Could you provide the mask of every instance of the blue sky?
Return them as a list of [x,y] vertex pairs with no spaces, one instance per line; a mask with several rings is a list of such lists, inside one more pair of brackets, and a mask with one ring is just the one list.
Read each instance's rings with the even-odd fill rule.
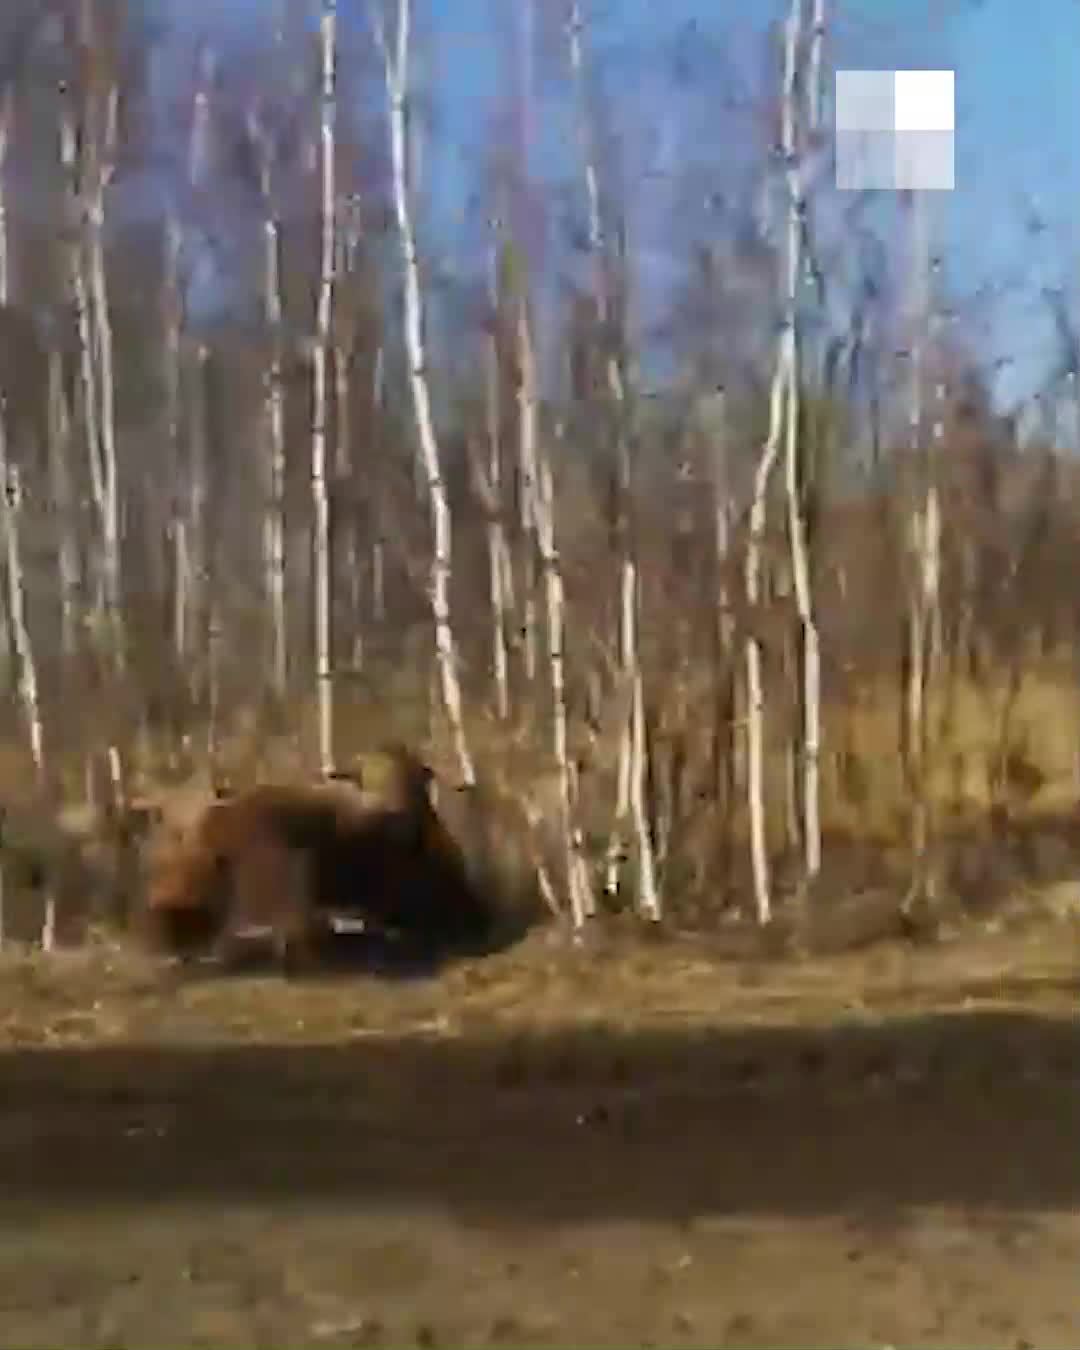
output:
[[[1007,403],[1031,391],[1057,351],[1039,287],[1065,287],[1075,312],[1080,274],[1080,86],[1080,5],[1074,0],[958,0],[936,4],[925,0],[847,0],[840,25],[844,52],[869,68],[902,67],[951,68],[956,71],[956,189],[938,204],[950,278],[966,294],[987,282],[1020,279],[1026,292],[998,304],[996,322],[987,336],[996,354],[1013,356],[1016,365],[1001,372],[999,394]],[[1046,228],[1033,235],[1030,223],[1036,216]]]
[[[828,0],[833,64],[871,69],[948,68],[956,71],[956,189],[933,200],[950,283],[963,297],[989,286],[1002,292],[992,305],[968,309],[986,322],[987,359],[1012,358],[998,375],[998,396],[1008,405],[1040,386],[1057,348],[1040,287],[1064,287],[1075,307],[1080,272],[1080,2],[1070,0]],[[699,33],[724,42],[731,69],[718,68],[710,80],[707,60],[696,63],[694,99],[706,105],[742,77],[755,78],[755,37],[782,5],[709,0],[602,0],[593,37],[597,65],[616,121],[623,120],[646,160],[653,151],[663,154],[664,104],[670,96],[666,60],[682,27],[696,20]],[[440,97],[467,148],[471,133],[483,135],[485,94],[497,88],[487,16],[493,12],[493,0],[429,0],[440,38],[454,57],[442,63]],[[535,0],[540,11],[552,0]]]
[[[1039,286],[1066,287],[1075,314],[1080,268],[1080,0],[828,0],[832,64],[850,69],[951,68],[956,70],[956,190],[934,201],[950,284],[966,297],[986,285],[1016,284],[1017,292],[987,308],[986,355],[1014,358],[999,376],[998,394],[1008,404],[1039,386],[1056,351]],[[728,147],[714,143],[731,130],[712,110],[717,102],[760,80],[763,55],[758,35],[783,6],[771,0],[581,0],[590,28],[587,38],[613,123],[621,134],[632,200],[642,214],[638,242],[646,252],[667,242],[655,236],[659,217],[652,218],[648,172],[667,167],[687,152],[722,155]],[[478,184],[478,164],[501,91],[506,48],[492,16],[515,0],[414,0],[417,86],[431,97],[439,120],[426,159],[428,226],[451,253],[460,213]],[[533,64],[537,93],[533,163],[539,177],[572,182],[575,152],[564,87],[551,90],[550,53]],[[188,22],[214,27],[225,21],[235,32],[266,18],[273,0],[171,0]],[[670,74],[679,58],[688,63],[688,80],[673,103]],[[343,24],[354,25],[363,11],[362,0],[342,0]],[[553,12],[564,0],[533,0],[538,14]],[[1029,224],[1036,216],[1045,228],[1033,235]],[[645,270],[655,277],[660,266],[654,257]]]

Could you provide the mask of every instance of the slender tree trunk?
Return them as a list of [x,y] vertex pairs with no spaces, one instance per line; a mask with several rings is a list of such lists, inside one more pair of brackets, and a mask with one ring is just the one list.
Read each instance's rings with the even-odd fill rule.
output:
[[492,498],[487,527],[490,596],[492,612],[492,664],[497,716],[504,721],[508,718],[510,709],[508,675],[507,633],[507,597],[504,585],[505,571],[504,559],[507,549],[503,519],[499,340],[498,317],[499,298],[497,280],[498,244],[493,249],[490,292],[492,327],[486,354],[486,386],[488,457],[487,478]]
[[[115,172],[118,138],[119,88],[107,49],[96,29],[94,7],[87,2],[78,13],[75,38],[85,58],[83,68],[87,75],[78,138],[66,95],[63,101],[61,148],[77,223],[73,233],[79,242],[76,257],[76,303],[84,362],[94,369],[94,380],[84,380],[84,392],[88,397],[86,420],[94,494],[98,509],[101,543],[99,576],[107,646],[107,664],[115,674],[122,674],[126,664],[121,587],[120,503],[114,402],[113,333],[104,252],[105,196]],[[94,396],[93,413],[88,402]]]
[[[2,533],[7,587],[7,610],[19,675],[18,691],[26,723],[28,739],[39,791],[44,796],[47,792],[44,737],[35,654],[26,618],[26,603],[20,532],[21,488],[17,467],[10,463],[8,443],[8,410],[6,394],[0,392],[0,529]],[[0,115],[0,308],[9,305],[8,220],[6,205],[6,177],[12,103],[6,95]],[[47,893],[42,933],[42,947],[48,952],[54,945],[56,925],[55,899],[50,889]],[[3,912],[0,906],[0,942],[3,937]]]
[[[30,749],[40,786],[44,786],[45,761],[43,724],[39,701],[37,667],[26,617],[25,587],[20,534],[22,497],[18,468],[10,462],[8,446],[8,410],[6,396],[0,392],[0,524],[3,530],[7,583],[7,601],[19,671],[19,690],[25,716]],[[0,308],[9,305],[7,257],[8,249],[6,210],[0,210],[0,254],[6,261],[0,273]],[[7,137],[6,132],[0,146],[0,204],[6,204],[5,190]]]
[[565,621],[564,587],[555,536],[553,483],[547,456],[539,453],[536,432],[536,377],[526,298],[519,297],[518,335],[519,363],[519,420],[521,428],[521,460],[526,475],[525,484],[526,500],[542,561],[545,590],[550,680],[553,720],[553,748],[559,782],[560,826],[566,878],[574,929],[580,931],[591,908],[591,889],[583,856],[581,833],[576,823],[575,796],[568,749],[564,643]]
[[186,504],[184,500],[187,457],[181,440],[181,412],[183,376],[181,340],[184,320],[180,276],[183,235],[179,222],[170,214],[166,224],[164,298],[166,432],[170,449],[171,497],[168,532],[172,556],[172,609],[171,628],[173,657],[177,670],[184,670],[187,658],[189,587],[189,570]]
[[711,443],[712,458],[714,538],[714,564],[716,571],[716,624],[714,642],[715,718],[713,754],[713,776],[715,797],[722,817],[722,865],[725,882],[730,867],[735,793],[735,691],[736,661],[732,599],[729,589],[728,574],[731,558],[731,535],[732,509],[728,459],[729,453],[726,395],[718,388],[709,400],[716,414],[707,419],[705,430]]
[[[4,401],[0,398],[0,524],[4,540],[8,605],[19,672],[19,690],[39,792],[44,796],[47,789],[43,722],[41,713],[36,659],[26,619],[25,589],[20,536],[21,486],[16,467],[9,462],[7,443],[7,412]],[[55,937],[55,899],[51,892],[47,894],[42,936],[43,949],[52,950]]]
[[78,645],[78,615],[81,578],[74,497],[70,473],[71,421],[63,380],[63,357],[55,348],[48,353],[48,452],[51,488],[56,511],[58,535],[57,545],[61,601],[61,652],[66,664],[75,659]]
[[[386,622],[385,562],[385,550],[379,518],[379,502],[377,485],[373,484],[369,499],[371,506],[371,555],[370,578],[371,622],[378,630]],[[378,438],[384,410],[385,374],[385,348],[380,344],[374,364],[372,399],[374,437],[373,453],[378,453],[380,448]]]
[[314,400],[311,463],[314,518],[315,614],[315,650],[318,696],[319,746],[320,767],[325,776],[334,768],[332,668],[331,663],[330,510],[326,476],[327,452],[328,392],[327,368],[330,352],[336,246],[335,221],[336,194],[335,189],[336,54],[337,21],[336,0],[323,0],[322,23],[322,108],[321,131],[322,159],[322,247],[314,358]]
[[[3,92],[0,108],[0,296],[4,305],[8,303],[10,292],[9,245],[9,219],[7,203],[7,162],[14,112],[14,95],[10,88]],[[15,638],[8,604],[0,607],[0,668],[5,686],[11,676],[11,656],[15,646]],[[6,436],[6,409],[0,395],[0,436]],[[0,908],[0,943],[3,939],[3,914]]]
[[[334,344],[334,395],[336,418],[334,492],[332,501],[331,557],[339,560],[336,565],[336,576],[346,575],[353,581],[358,559],[355,512],[346,508],[351,499],[354,483],[352,455],[350,355],[344,340]],[[348,612],[347,630],[351,635],[349,655],[349,669],[354,673],[362,670],[364,658],[364,640],[359,591],[354,583],[345,601],[338,600],[338,613]],[[344,521],[350,521],[347,531],[341,528]]]
[[209,692],[209,653],[206,639],[209,633],[210,574],[208,553],[210,545],[206,516],[209,491],[209,349],[201,343],[195,351],[193,413],[191,420],[186,543],[188,548],[184,588],[187,596],[187,639],[197,642],[197,666],[200,671],[198,697],[205,701]]
[[745,589],[750,622],[745,648],[747,691],[747,786],[752,868],[758,923],[767,924],[771,918],[771,895],[764,792],[764,700],[761,643],[758,633],[761,617],[761,553],[765,528],[768,486],[779,452],[785,396],[789,387],[787,363],[789,348],[782,342],[771,389],[769,433],[756,470],[751,504],[745,568]]
[[0,92],[0,294],[10,295],[9,240],[9,221],[6,182],[7,164],[15,106],[14,93],[10,87]]
[[423,331],[423,307],[417,248],[410,206],[407,154],[407,114],[410,0],[397,0],[397,32],[393,53],[379,17],[375,17],[383,56],[390,109],[391,151],[395,210],[405,272],[405,338],[411,391],[432,518],[433,548],[431,571],[431,602],[435,633],[435,646],[442,696],[463,783],[471,786],[475,781],[475,771],[465,732],[456,643],[451,617],[450,590],[452,563],[452,521],[431,407]]
[[[935,677],[939,613],[940,542],[941,526],[935,455],[926,443],[923,395],[926,331],[931,311],[929,245],[925,203],[920,192],[912,194],[913,247],[912,364],[911,424],[913,464],[920,466],[920,501],[915,502],[910,521],[912,584],[909,612],[907,728],[908,774],[912,797],[912,847],[916,892],[925,894],[931,882],[927,869],[929,834],[929,809],[927,771],[929,696]],[[941,433],[936,425],[931,430],[931,440]]]
[[[75,313],[79,353],[80,399],[92,495],[99,520],[106,515],[104,475],[101,462],[98,381],[98,373],[95,360],[89,284],[85,262],[85,228],[75,124],[70,108],[65,100],[61,109],[60,154],[68,185],[67,207],[71,242],[69,248],[69,281]],[[95,609],[101,606],[100,548],[94,561]]]
[[385,581],[385,551],[383,541],[379,538],[375,538],[372,542],[372,617],[375,623],[380,625],[385,622],[386,616]]
[[283,701],[287,692],[287,636],[285,582],[286,575],[284,501],[286,466],[285,421],[285,400],[281,357],[283,310],[281,283],[281,248],[280,227],[273,195],[272,164],[273,151],[266,133],[257,124],[253,130],[262,152],[261,185],[265,214],[263,226],[264,248],[264,313],[270,337],[271,353],[266,376],[265,410],[267,438],[266,463],[266,500],[263,527],[264,589],[269,616],[269,685],[275,700]]
[[220,751],[222,724],[222,701],[221,680],[222,666],[221,653],[224,637],[224,631],[219,604],[216,597],[210,600],[207,609],[207,632],[206,637],[207,669],[207,756],[212,782],[218,783],[221,756]]
[[[644,719],[643,679],[637,647],[637,571],[627,516],[632,492],[626,381],[618,359],[606,335],[605,369],[616,429],[616,451],[622,556],[620,562],[620,647],[623,660],[623,676],[632,692],[627,720],[620,733],[615,818],[607,853],[607,892],[612,893],[618,888],[618,870],[624,854],[623,825],[632,816],[638,849],[638,906],[646,917],[656,920],[660,914],[653,847],[645,813],[644,785],[648,770]],[[570,65],[579,103],[579,128],[587,201],[590,249],[597,275],[596,300],[600,328],[606,331],[611,314],[607,286],[607,250],[600,207],[598,169],[586,105],[584,66],[581,37],[583,25],[579,0],[569,0],[567,35]]]
[[104,154],[87,207],[88,245],[95,345],[100,372],[99,388],[101,400],[100,430],[103,501],[102,521],[104,594],[112,665],[121,674],[126,666],[126,657],[122,605],[121,576],[119,483],[114,410],[115,381],[113,363],[113,338],[104,255],[104,193],[113,173],[114,164],[118,89],[114,84],[109,91]]
[[521,582],[522,610],[521,633],[524,673],[527,685],[531,687],[535,682],[537,670],[537,646],[536,629],[537,625],[535,543],[532,532],[532,525],[526,521],[524,510],[521,525]]
[[[787,363],[790,384],[786,430],[785,475],[793,584],[802,640],[801,660],[794,663],[801,669],[802,683],[799,701],[802,709],[801,748],[802,755],[801,828],[806,878],[811,881],[819,872],[821,863],[820,788],[820,657],[818,629],[814,615],[802,494],[804,448],[799,447],[799,349],[796,306],[805,202],[795,120],[797,64],[802,10],[801,0],[791,0],[785,38],[783,143],[788,185],[788,253],[787,320],[784,338],[789,347]],[[816,25],[822,22],[820,0],[815,18]],[[815,45],[821,38],[815,25]]]
[[645,788],[648,765],[646,747],[643,679],[637,653],[636,633],[633,626],[636,613],[637,569],[629,554],[623,570],[624,598],[623,611],[629,626],[629,647],[634,655],[626,670],[630,673],[632,693],[631,706],[630,803],[637,843],[639,907],[644,917],[655,922],[661,918],[661,906],[657,888],[652,838],[650,833]]

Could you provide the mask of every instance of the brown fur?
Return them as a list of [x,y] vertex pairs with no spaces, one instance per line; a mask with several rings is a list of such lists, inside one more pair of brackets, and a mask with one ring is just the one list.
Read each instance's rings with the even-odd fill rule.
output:
[[480,936],[491,916],[470,883],[462,854],[432,808],[428,796],[429,770],[409,752],[396,748],[379,758],[381,783],[361,765],[316,785],[262,785],[208,806],[191,833],[154,872],[146,907],[152,935],[168,949],[185,954],[214,945],[225,955],[245,928],[269,927],[281,958],[307,960],[334,912],[354,915],[377,927],[436,944]]
[[317,847],[314,826],[305,827],[307,816],[318,818],[303,789],[263,786],[226,800],[216,800],[208,806],[190,833],[155,869],[147,897],[147,913],[153,939],[178,954],[190,955],[210,947],[228,959],[245,929],[270,928],[279,957],[287,961],[307,956],[314,933],[313,895],[309,874],[313,847]]

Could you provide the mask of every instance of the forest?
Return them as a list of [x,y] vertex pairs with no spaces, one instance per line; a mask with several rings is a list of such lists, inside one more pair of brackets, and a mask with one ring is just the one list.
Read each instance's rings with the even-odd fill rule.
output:
[[[903,62],[914,23],[926,64],[948,64],[934,24],[966,8],[915,0],[877,10],[849,0],[718,6],[578,0],[4,0],[0,23],[0,1153],[0,1341],[23,1344],[1048,1345],[1074,1335],[1077,1080],[1080,472],[1075,249],[1031,204],[1003,205],[1021,242],[1012,271],[977,275],[998,219],[958,243],[950,192],[838,188],[833,100],[838,69]],[[158,851],[257,786],[308,792],[395,744],[432,769],[431,804],[470,872],[521,920],[501,949],[427,969],[234,978],[157,959],[138,938]],[[1034,375],[1010,379],[1017,298],[1043,345]]]

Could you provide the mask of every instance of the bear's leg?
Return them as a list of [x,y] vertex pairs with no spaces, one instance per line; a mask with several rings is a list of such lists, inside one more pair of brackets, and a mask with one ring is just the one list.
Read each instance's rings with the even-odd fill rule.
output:
[[294,977],[312,968],[315,963],[315,945],[314,860],[306,850],[292,849],[279,861],[277,883],[280,890],[280,902],[274,927],[274,947],[279,964],[286,977]]

